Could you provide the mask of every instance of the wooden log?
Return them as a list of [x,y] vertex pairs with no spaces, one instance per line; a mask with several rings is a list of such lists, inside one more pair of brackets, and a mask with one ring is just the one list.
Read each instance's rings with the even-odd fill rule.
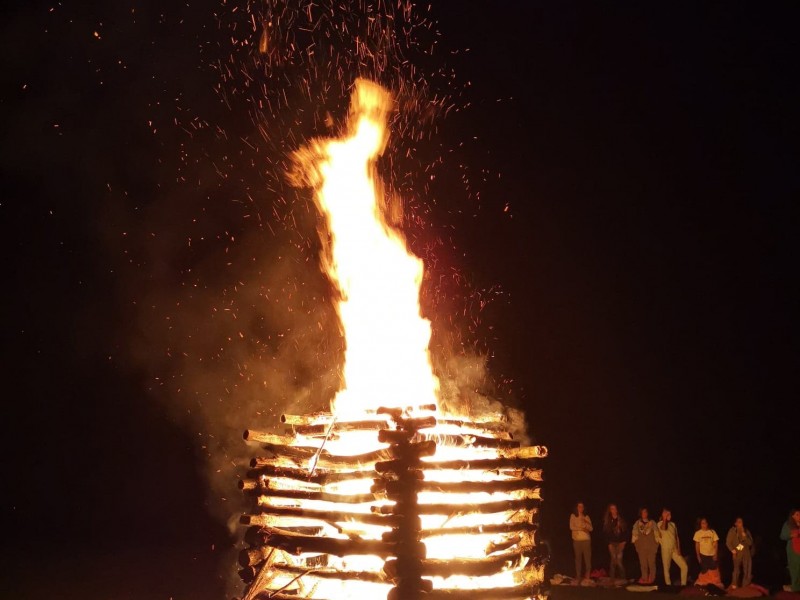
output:
[[[255,480],[264,477],[293,479],[299,481],[322,485],[375,477],[375,472],[372,466],[362,469],[347,471],[330,471],[321,466],[312,475],[306,467],[275,466],[276,459],[258,457],[251,459],[250,464],[252,468],[247,472],[248,479]],[[244,489],[247,484],[241,484],[239,488]]]
[[472,434],[453,434],[425,433],[417,433],[414,437],[413,441],[434,441],[438,445],[454,447],[494,448],[503,449],[509,449],[518,448],[522,445],[518,441],[493,437],[480,436]]
[[249,429],[244,431],[243,438],[245,441],[265,443],[273,445],[292,445],[297,440],[294,436],[274,434]]
[[289,565],[284,563],[273,563],[271,566],[274,570],[294,574],[301,574],[322,579],[328,579],[348,581],[359,581],[375,583],[388,583],[388,580],[384,572],[360,571],[348,571],[329,568],[311,568],[304,566]]
[[370,525],[392,527],[397,523],[397,517],[393,515],[383,515],[371,513],[364,513],[318,510],[294,507],[270,507],[267,513],[255,515],[242,515],[239,522],[244,525],[256,525],[264,527],[275,526],[278,521],[277,517],[290,517],[321,521],[326,523],[353,522]]
[[[439,514],[444,515],[469,514],[477,513],[484,514],[489,514],[509,511],[528,510],[538,507],[541,500],[526,498],[480,503],[458,504],[432,503],[428,504],[419,504],[416,508],[418,514],[425,515]],[[388,515],[395,514],[396,505],[371,506],[372,511],[377,514]]]
[[[459,535],[498,534],[537,531],[538,525],[526,521],[521,521],[517,522],[509,522],[497,524],[436,528],[423,529],[417,533],[419,537],[424,538],[451,535]],[[392,541],[396,534],[396,530],[391,530],[382,534],[382,538],[386,541]]]
[[361,504],[375,502],[376,498],[374,494],[338,494],[314,491],[277,489],[269,488],[261,491],[257,498],[257,504],[260,506],[272,506],[268,498],[278,498],[295,499],[312,500],[343,504]]
[[[246,544],[253,546],[262,546],[269,535],[270,528],[258,526],[251,526],[245,532],[243,539]],[[319,526],[302,526],[298,527],[283,527],[279,529],[283,532],[287,532],[304,535],[318,535],[323,531],[323,527]]]
[[450,470],[457,470],[494,471],[506,469],[529,469],[533,468],[538,464],[537,459],[527,458],[512,458],[503,457],[499,458],[466,460],[450,460],[444,461],[430,460],[422,462],[422,468],[427,469]]
[[[425,480],[418,482],[415,486],[418,491],[449,493],[505,493],[525,490],[540,491],[539,487],[532,485],[529,480],[522,479],[514,480],[507,480],[438,482]],[[395,493],[399,491],[400,485],[397,481],[376,480],[376,482],[372,487],[375,492],[384,491],[388,493]],[[383,482],[383,488],[379,482]]]
[[[273,528],[265,541],[264,546],[246,549],[242,552],[247,554],[247,560],[252,560],[251,557],[266,556],[271,548],[276,548],[290,554],[297,555],[305,553],[318,553],[338,556],[355,555],[375,555],[383,558],[394,554],[394,545],[380,540],[370,540],[299,535]],[[248,564],[256,564],[260,561],[252,562]],[[240,563],[242,558],[240,554]]]
[[377,450],[357,455],[335,455],[324,449],[320,451],[316,448],[301,446],[292,446],[264,444],[263,448],[273,454],[276,458],[280,458],[305,462],[317,457],[317,465],[324,466],[335,466],[339,468],[352,468],[356,469],[374,464],[376,461],[389,460],[397,457],[390,448]]

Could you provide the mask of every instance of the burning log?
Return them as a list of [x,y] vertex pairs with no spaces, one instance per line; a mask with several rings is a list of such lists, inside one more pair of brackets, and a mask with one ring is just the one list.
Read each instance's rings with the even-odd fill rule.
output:
[[[440,503],[432,504],[418,504],[418,514],[429,515],[448,515],[477,513],[486,514],[529,509],[536,508],[541,500],[538,499],[524,498],[526,499],[495,501],[457,505]],[[373,513],[384,515],[402,514],[397,512],[396,505],[371,506]]]
[[306,567],[290,565],[283,563],[273,563],[271,567],[277,571],[325,579],[345,580],[360,581],[378,583],[389,583],[385,574],[381,572],[361,571],[351,571],[326,568],[318,568],[310,569]]
[[336,556],[359,555],[373,555],[383,557],[391,556],[393,552],[393,545],[380,540],[345,539],[296,534],[271,527],[269,533],[264,542],[264,546],[250,548],[242,551],[240,555],[240,565],[247,566],[256,564],[265,558],[273,547],[290,554],[299,555],[305,553],[312,553],[327,554]]
[[248,479],[242,481],[246,483],[240,483],[239,487],[244,490],[256,484],[247,482],[256,480],[262,477],[285,478],[298,481],[323,485],[361,479],[371,478],[374,474],[371,470],[339,471],[327,472],[324,467],[320,467],[312,473],[305,467],[276,466],[274,458],[254,458],[249,462],[252,468],[247,473]]
[[275,497],[275,498],[298,499],[321,501],[334,503],[355,504],[361,504],[375,501],[375,495],[371,493],[369,494],[338,494],[322,492],[297,490],[275,489],[268,488],[260,491],[260,494],[257,500],[259,506],[270,506],[269,498]]
[[320,521],[327,523],[335,523],[350,522],[367,525],[390,527],[396,522],[397,517],[393,515],[381,515],[377,514],[336,511],[328,511],[309,509],[298,507],[270,507],[268,513],[255,515],[242,515],[239,522],[243,525],[255,525],[263,527],[275,526],[281,522],[280,517],[291,517],[301,519]]
[[[539,487],[532,487],[528,481],[517,479],[510,479],[506,480],[478,481],[455,481],[451,482],[421,481],[416,484],[416,490],[421,491],[464,494],[469,493],[493,493],[527,491],[535,491],[538,495]],[[398,493],[400,485],[397,481],[377,479],[371,489],[373,493],[385,492],[391,494]]]

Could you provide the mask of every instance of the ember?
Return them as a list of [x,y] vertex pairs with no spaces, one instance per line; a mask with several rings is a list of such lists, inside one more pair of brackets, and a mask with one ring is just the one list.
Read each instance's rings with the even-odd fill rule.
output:
[[254,497],[254,510],[241,518],[248,547],[240,553],[246,600],[269,598],[359,599],[366,598],[529,598],[537,595],[544,568],[534,560],[537,509],[540,499],[538,460],[548,453],[542,446],[521,447],[500,414],[471,415],[467,406],[461,415],[439,410],[438,385],[429,357],[430,323],[420,316],[419,293],[423,271],[422,261],[408,251],[402,234],[387,224],[380,208],[372,164],[386,143],[386,116],[392,105],[388,91],[359,79],[354,92],[348,129],[342,139],[317,141],[298,156],[306,182],[314,188],[316,204],[325,218],[323,267],[341,295],[337,307],[346,343],[343,388],[336,396],[330,413],[282,416],[287,432],[281,435],[249,430],[243,437],[261,446],[265,455],[254,458],[240,489]]

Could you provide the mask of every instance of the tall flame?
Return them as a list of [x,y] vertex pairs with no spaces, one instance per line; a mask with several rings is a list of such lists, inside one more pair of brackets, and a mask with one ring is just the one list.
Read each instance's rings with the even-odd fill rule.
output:
[[403,234],[388,224],[382,210],[375,175],[375,160],[383,152],[388,138],[387,117],[392,107],[391,94],[377,84],[359,78],[352,97],[347,133],[339,139],[319,140],[298,158],[315,188],[315,202],[326,219],[330,243],[326,245],[322,266],[341,294],[337,306],[346,344],[342,388],[333,401],[332,411],[338,417],[353,417],[380,406],[395,407],[436,403],[439,383],[432,371],[429,352],[431,324],[420,315],[419,297],[424,263],[407,249]]

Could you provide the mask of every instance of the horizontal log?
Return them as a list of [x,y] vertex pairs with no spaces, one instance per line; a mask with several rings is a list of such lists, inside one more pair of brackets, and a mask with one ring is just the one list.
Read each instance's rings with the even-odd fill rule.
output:
[[272,563],[271,568],[276,571],[294,574],[301,574],[322,579],[328,579],[348,581],[350,580],[375,583],[388,583],[388,579],[384,572],[358,571],[353,571],[339,570],[325,567],[319,568],[310,568],[306,566],[300,566],[290,565],[283,563]]
[[277,458],[289,459],[296,461],[309,461],[316,457],[318,466],[335,466],[341,468],[359,468],[383,460],[389,460],[397,457],[392,448],[382,449],[356,455],[335,455],[326,450],[319,451],[319,448],[300,446],[293,446],[264,444],[263,448],[271,453]]
[[[301,535],[288,532],[276,528],[272,528],[262,547],[250,548],[243,551],[247,556],[247,560],[261,555],[265,558],[271,548],[275,548],[291,554],[297,555],[305,553],[320,553],[338,556],[355,555],[373,555],[384,557],[393,555],[395,545],[379,540],[370,540]],[[241,565],[256,564],[256,561]]]
[[[526,490],[539,491],[539,487],[532,484],[530,480],[522,479],[510,479],[506,480],[437,482],[425,480],[415,483],[415,488],[419,491],[450,493],[505,493]],[[395,493],[402,487],[399,482],[390,480],[377,480],[371,488],[374,493],[382,492]]]
[[[280,459],[257,457],[250,460],[251,469],[247,473],[246,481],[260,479],[261,477],[284,478],[322,485],[375,477],[374,467],[370,466],[349,471],[331,471],[321,466],[311,474],[306,467],[276,466],[275,463]],[[240,484],[240,489],[245,489],[252,484]]]
[[[270,528],[258,526],[250,526],[245,532],[243,538],[244,542],[252,546],[262,546],[269,534]],[[318,535],[323,531],[323,527],[319,526],[282,527],[281,531],[305,535]]]
[[[427,504],[418,504],[416,510],[419,515],[428,515],[439,514],[444,515],[471,514],[475,513],[486,514],[520,510],[529,510],[538,507],[541,500],[526,498],[513,500],[493,501],[482,503],[456,504],[435,503]],[[371,506],[372,511],[377,514],[393,515],[396,505]]]
[[[282,422],[292,426],[290,431],[300,435],[313,436],[327,435],[329,431],[333,433],[352,431],[365,431],[386,429],[389,425],[390,421],[386,418],[367,419],[354,421],[336,421],[331,428],[330,421],[322,422],[315,422],[311,419],[305,419],[295,415],[291,416],[283,415],[289,419]],[[511,437],[507,430],[508,424],[503,421],[472,421],[464,419],[436,417],[437,424],[447,425],[489,433],[498,434],[506,439]]]
[[384,515],[369,513],[359,513],[351,512],[318,510],[294,507],[270,507],[268,511],[263,514],[253,515],[242,515],[239,522],[244,525],[273,526],[275,521],[274,517],[290,517],[322,521],[326,523],[353,522],[370,525],[392,527],[398,522],[398,518],[392,515]]
[[257,500],[258,505],[270,506],[269,498],[283,498],[292,499],[313,500],[345,504],[362,504],[376,501],[375,494],[339,494],[315,491],[275,489],[269,488],[260,491]]
[[509,449],[520,448],[521,444],[518,441],[493,437],[480,436],[472,434],[459,434],[417,433],[412,441],[434,441],[439,445],[453,447],[464,447],[487,448]]
[[[446,528],[435,528],[423,529],[417,534],[421,538],[425,538],[450,535],[465,535],[496,534],[526,532],[530,532],[535,531],[538,527],[537,525],[526,521],[510,522],[496,524],[469,526],[462,526]],[[396,535],[396,530],[391,530],[382,534],[382,538],[386,541],[393,541]]]
[[243,438],[245,441],[256,442],[278,445],[292,445],[296,440],[295,436],[275,434],[249,429],[243,432]]

